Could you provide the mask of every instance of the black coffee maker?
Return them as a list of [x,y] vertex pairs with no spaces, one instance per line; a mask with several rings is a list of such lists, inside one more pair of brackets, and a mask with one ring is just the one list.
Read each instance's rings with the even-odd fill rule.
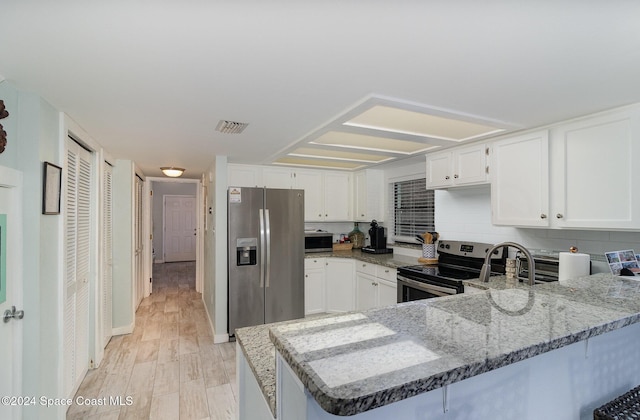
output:
[[385,228],[381,226],[379,226],[376,220],[372,220],[369,231],[370,245],[362,248],[362,252],[373,253],[378,254],[393,253],[393,248],[387,248],[387,238]]

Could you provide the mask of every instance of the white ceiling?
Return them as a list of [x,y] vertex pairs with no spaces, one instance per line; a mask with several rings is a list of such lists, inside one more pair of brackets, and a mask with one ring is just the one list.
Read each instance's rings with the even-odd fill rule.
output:
[[[584,0],[475,1],[277,0],[265,1],[227,0],[50,1],[6,0],[0,1],[0,75],[19,88],[37,93],[76,121],[115,157],[133,159],[148,176],[160,176],[159,166],[181,166],[187,168],[185,176],[197,178],[212,163],[214,155],[227,155],[232,163],[268,163],[294,149],[296,144],[372,96],[386,97],[523,128],[534,127],[601,110],[640,101],[640,1],[596,1]],[[225,134],[214,131],[219,119],[250,123],[241,135]]]

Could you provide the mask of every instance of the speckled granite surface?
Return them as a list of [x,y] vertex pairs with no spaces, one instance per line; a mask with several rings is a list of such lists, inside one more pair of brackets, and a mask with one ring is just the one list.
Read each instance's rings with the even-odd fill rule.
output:
[[241,328],[236,330],[236,340],[243,350],[246,359],[271,410],[274,417],[276,412],[276,406],[275,365],[275,348],[269,337],[269,324],[250,327]]
[[[242,349],[246,359],[271,410],[273,416],[276,417],[276,409],[275,348],[269,336],[269,328],[275,325],[283,325],[300,322],[295,320],[272,324],[267,324],[250,327],[241,328],[236,330],[236,340]],[[331,317],[333,315],[325,314],[318,314],[307,318],[309,320]]]
[[400,304],[396,306],[331,316],[320,319],[294,321],[283,324],[272,324],[269,329],[271,340],[318,403],[328,412],[339,415],[352,415],[416,395],[634,323],[640,321],[640,281],[599,274],[568,281],[536,285],[532,288],[520,283],[509,286],[502,278],[494,278],[495,288],[474,294],[466,294]]
[[415,265],[419,263],[416,258],[409,257],[404,255],[384,254],[374,254],[364,253],[359,250],[351,250],[349,251],[341,251],[327,252],[309,253],[305,254],[305,258],[324,258],[328,257],[335,258],[350,258],[370,263],[392,268],[397,268],[402,266]]

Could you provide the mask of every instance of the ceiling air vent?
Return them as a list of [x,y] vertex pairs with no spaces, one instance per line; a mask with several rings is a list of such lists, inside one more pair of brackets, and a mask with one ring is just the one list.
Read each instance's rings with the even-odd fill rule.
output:
[[248,126],[248,123],[243,123],[225,120],[220,120],[216,127],[216,131],[223,133],[230,134],[237,134],[242,133],[244,129]]

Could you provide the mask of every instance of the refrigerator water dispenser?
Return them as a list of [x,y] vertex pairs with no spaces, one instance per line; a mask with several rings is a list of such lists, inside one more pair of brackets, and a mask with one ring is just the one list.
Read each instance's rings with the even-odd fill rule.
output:
[[257,238],[238,238],[236,242],[237,242],[236,250],[237,258],[237,266],[252,265],[256,265],[257,261],[256,259],[257,251]]

